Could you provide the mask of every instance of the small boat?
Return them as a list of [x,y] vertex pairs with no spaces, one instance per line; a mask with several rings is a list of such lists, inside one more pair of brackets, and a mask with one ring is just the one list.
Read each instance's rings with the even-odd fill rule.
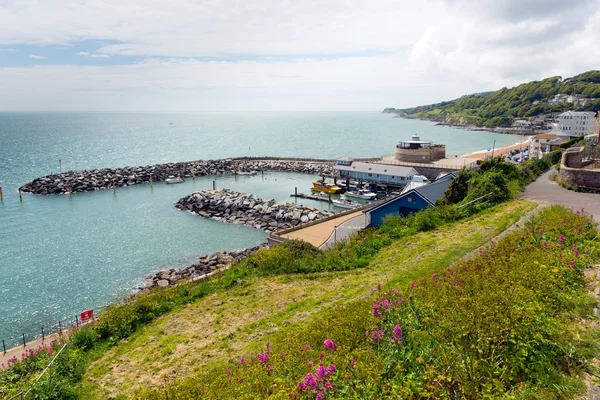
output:
[[346,209],[351,209],[359,207],[361,204],[354,202],[350,200],[332,200],[332,202],[335,208],[336,207]]
[[328,183],[323,180],[324,181],[318,180],[320,181],[313,181],[313,186],[311,189],[312,192],[325,193],[336,194],[340,193],[342,189],[338,186],[331,183]]
[[252,170],[246,169],[242,170],[239,171],[235,173],[238,175],[256,175],[257,173],[257,172]]
[[173,184],[182,183],[186,181],[182,178],[180,177],[170,176],[164,181],[168,184]]
[[355,198],[367,200],[371,200],[378,196],[376,195],[378,194],[369,191],[365,189],[360,189],[356,191],[349,191],[345,193],[345,196]]

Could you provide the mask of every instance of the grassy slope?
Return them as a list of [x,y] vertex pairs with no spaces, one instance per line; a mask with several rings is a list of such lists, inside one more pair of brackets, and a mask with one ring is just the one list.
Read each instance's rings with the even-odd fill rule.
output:
[[515,222],[535,205],[522,201],[514,201],[491,208],[483,213],[461,222],[449,225],[435,231],[423,233],[401,240],[382,250],[367,268],[345,272],[253,278],[228,291],[216,293],[158,319],[109,351],[89,368],[81,390],[83,398],[106,398],[110,396],[129,395],[145,387],[157,387],[175,376],[180,378],[202,369],[209,369],[230,358],[260,348],[269,335],[293,323],[309,319],[313,314],[325,312],[334,305],[370,295],[370,289],[380,282],[402,285],[414,279],[446,267],[465,254],[480,246]]

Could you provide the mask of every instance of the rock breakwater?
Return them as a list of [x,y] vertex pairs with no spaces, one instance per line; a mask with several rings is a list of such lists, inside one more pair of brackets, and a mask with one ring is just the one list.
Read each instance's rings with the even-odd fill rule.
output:
[[232,224],[243,224],[269,233],[294,227],[300,224],[317,220],[335,214],[330,211],[323,211],[311,207],[299,206],[293,203],[279,203],[274,200],[266,200],[251,194],[242,193],[226,189],[219,190],[209,190],[193,193],[181,199],[176,203],[176,207],[182,210],[186,210],[204,217]]
[[172,268],[167,270],[160,271],[153,275],[144,277],[150,281],[145,286],[140,288],[142,290],[148,290],[157,287],[167,287],[175,284],[180,281],[190,279],[200,279],[215,271],[226,269],[232,264],[248,256],[262,248],[269,248],[266,244],[258,246],[229,252],[225,251],[207,255],[200,256],[197,262],[185,268],[177,270]]
[[24,185],[20,189],[24,192],[29,192],[40,195],[61,194],[95,191],[109,189],[113,187],[124,187],[143,183],[164,181],[170,176],[186,177],[231,174],[244,170],[261,171],[296,172],[318,175],[331,171],[333,163],[279,160],[261,160],[223,159],[221,160],[203,160],[132,167],[99,169],[78,171],[71,171],[53,175],[44,176]]

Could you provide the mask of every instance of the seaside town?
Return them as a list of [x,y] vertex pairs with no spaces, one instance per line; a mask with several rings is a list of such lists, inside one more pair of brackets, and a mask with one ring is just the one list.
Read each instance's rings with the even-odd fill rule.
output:
[[593,44],[600,40],[600,0],[572,3],[523,1],[353,2],[212,2],[185,0],[170,3],[110,0],[81,2],[0,0],[0,399],[10,400],[373,399],[600,399],[600,72]]

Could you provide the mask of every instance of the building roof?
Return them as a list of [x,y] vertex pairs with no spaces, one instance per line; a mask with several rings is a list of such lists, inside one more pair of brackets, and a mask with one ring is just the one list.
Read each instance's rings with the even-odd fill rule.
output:
[[597,114],[595,112],[589,111],[567,111],[560,114],[558,115],[561,116],[580,116],[587,115],[591,117],[593,117]]
[[558,135],[556,134],[549,133],[545,133],[543,134],[539,134],[535,136],[534,135],[534,139],[554,139],[558,138]]
[[335,165],[334,168],[335,170],[344,171],[349,171],[367,173],[373,173],[382,175],[399,176],[411,176],[417,174],[417,171],[412,167],[398,166],[383,164],[379,164],[360,162],[354,162],[350,165]]
[[399,195],[367,211],[369,213],[370,213],[402,198],[412,194],[415,194],[421,197],[432,206],[434,206],[437,199],[443,197],[444,193],[454,178],[451,174],[446,175],[446,176],[431,183],[411,189],[405,192],[404,191]]
[[423,182],[411,181],[406,185],[400,193],[400,195],[401,195],[409,191],[425,185],[429,184],[429,182]]
[[353,159],[349,157],[345,156],[338,158],[337,161],[349,161],[347,162],[353,161]]
[[426,140],[421,140],[418,134],[413,134],[411,138],[411,140],[404,140],[400,141],[400,143],[417,144],[430,144],[434,142]]
[[454,171],[450,172],[443,172],[439,173],[435,180],[436,181],[449,176],[452,176],[452,178],[456,177],[458,174],[458,172]]

